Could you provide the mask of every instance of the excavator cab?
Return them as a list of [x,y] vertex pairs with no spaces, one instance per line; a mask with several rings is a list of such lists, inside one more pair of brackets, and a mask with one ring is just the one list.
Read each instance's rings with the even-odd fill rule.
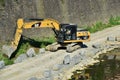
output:
[[69,24],[60,24],[60,31],[58,37],[58,42],[63,43],[64,43],[64,41],[76,40],[77,38],[76,34],[77,30],[77,25]]

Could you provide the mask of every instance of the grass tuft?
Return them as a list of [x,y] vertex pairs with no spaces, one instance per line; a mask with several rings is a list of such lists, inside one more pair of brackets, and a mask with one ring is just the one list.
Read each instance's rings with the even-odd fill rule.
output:
[[13,64],[13,60],[11,60],[5,56],[1,53],[0,54],[0,62],[2,59],[5,63],[5,65],[9,65]]
[[116,25],[120,25],[120,17],[114,17],[112,16],[109,20],[109,22],[108,23],[98,22],[94,24],[91,26],[86,26],[86,29],[90,31],[92,33],[99,31],[100,31],[106,28],[115,26]]

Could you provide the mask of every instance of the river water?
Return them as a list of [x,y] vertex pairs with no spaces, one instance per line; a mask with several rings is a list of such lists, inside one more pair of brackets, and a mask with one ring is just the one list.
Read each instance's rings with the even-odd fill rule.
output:
[[105,54],[103,54],[99,55],[99,58],[100,62],[93,65],[94,66],[89,66],[87,69],[82,71],[78,70],[74,71],[74,75],[72,75],[70,80],[120,80],[120,48],[118,48],[113,50],[109,52],[108,52]]

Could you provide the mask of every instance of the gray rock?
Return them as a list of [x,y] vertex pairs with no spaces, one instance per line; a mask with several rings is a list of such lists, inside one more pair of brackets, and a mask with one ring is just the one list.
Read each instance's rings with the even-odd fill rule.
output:
[[72,57],[70,63],[71,65],[75,65],[75,59],[76,58]]
[[14,62],[15,63],[19,63],[26,59],[27,59],[27,55],[25,54],[21,54],[21,56],[20,54]]
[[56,71],[60,70],[62,67],[62,65],[60,64],[57,64],[53,65],[53,70]]
[[40,48],[39,51],[40,55],[42,53],[45,53],[45,48]]
[[110,37],[107,37],[107,41],[116,41],[116,38],[112,36],[108,36]]
[[91,50],[93,54],[94,55],[100,51],[100,49],[93,49]]
[[5,66],[5,64],[3,60],[1,61],[0,62],[0,69],[4,68]]
[[32,77],[27,80],[39,80],[39,79],[35,77]]
[[100,50],[101,49],[99,49],[91,48],[93,49],[89,49],[85,55],[87,56],[85,57],[92,57],[97,54]]
[[106,50],[112,47],[109,45],[105,45],[104,49],[106,49]]
[[44,80],[53,80],[53,78],[51,77],[49,78],[44,78]]
[[64,64],[70,64],[70,55],[66,55],[64,58],[63,63]]
[[35,48],[31,48],[29,49],[28,49],[27,53],[26,53],[28,57],[34,57],[36,55],[34,49]]
[[93,44],[92,47],[95,48],[101,48],[101,44],[97,43],[95,44]]
[[79,57],[80,61],[84,59],[85,56],[83,56],[79,55]]
[[80,56],[78,55],[76,55],[72,57],[70,63],[70,64],[74,65],[78,64],[81,60]]
[[53,75],[52,74],[51,70],[45,70],[43,75],[44,75],[45,78],[49,78]]
[[5,45],[3,45],[2,48],[3,55],[4,54],[10,58],[12,53],[16,50],[13,48],[13,47]]
[[79,55],[84,56],[85,56],[86,51],[84,50],[80,50],[80,51]]
[[80,63],[80,62],[82,59],[80,55],[75,55],[76,57],[76,64]]
[[112,59],[113,59],[117,56],[113,55],[107,55],[109,60]]

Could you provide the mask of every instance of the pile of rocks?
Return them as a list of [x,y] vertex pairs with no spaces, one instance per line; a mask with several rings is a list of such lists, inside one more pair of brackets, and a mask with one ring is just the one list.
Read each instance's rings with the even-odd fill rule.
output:
[[[29,80],[63,80],[64,76],[64,74],[67,75],[69,75],[65,73],[68,71],[71,73],[75,70],[78,69],[80,69],[81,66],[81,69],[85,69],[88,66],[95,63],[96,61],[97,63],[96,59],[100,57],[98,57],[100,53],[101,54],[106,53],[106,52],[115,48],[119,46],[106,44],[106,42],[104,43],[100,43],[102,44],[98,43],[94,44],[91,46],[87,48],[81,49],[74,52],[74,54],[67,54],[63,56],[63,59],[61,59],[61,63],[55,64],[51,67],[49,68],[48,66],[48,69],[44,70],[43,75],[43,76],[44,77],[40,78],[34,76],[28,79]],[[25,59],[33,57],[37,55],[34,50],[34,48],[29,48],[31,49],[28,49],[26,53],[19,55],[14,62],[14,63],[18,63],[24,61]],[[39,54],[45,53],[45,49],[44,48],[40,48],[42,49],[39,49]],[[106,39],[109,41],[116,41],[116,39],[118,42],[118,39],[117,39],[116,38],[112,40],[110,36],[109,38]],[[4,66],[4,62],[2,62],[4,61],[0,62],[0,69],[2,65],[3,66]]]
[[[20,55],[14,60],[14,63],[19,63],[25,60],[25,59],[33,57],[37,55],[34,49],[35,48],[31,48],[27,50],[27,52]],[[38,54],[42,54],[45,53],[45,48],[41,48],[40,47],[39,52]]]

